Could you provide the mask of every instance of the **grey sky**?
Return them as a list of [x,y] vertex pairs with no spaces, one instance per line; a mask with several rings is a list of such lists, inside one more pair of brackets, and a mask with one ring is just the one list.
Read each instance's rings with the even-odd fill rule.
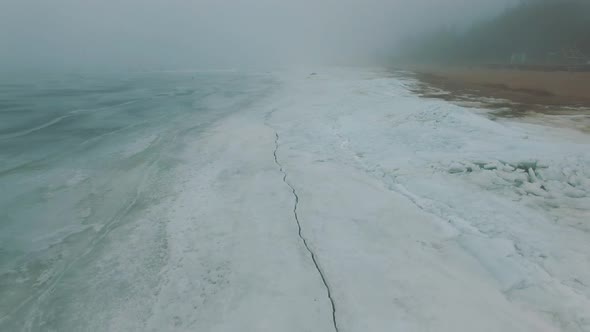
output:
[[87,67],[174,68],[230,67],[245,65],[271,65],[346,62],[369,59],[376,52],[393,49],[399,40],[410,33],[445,23],[463,24],[471,20],[491,15],[515,0],[259,0],[3,0],[0,3],[0,68],[34,67],[81,68]]

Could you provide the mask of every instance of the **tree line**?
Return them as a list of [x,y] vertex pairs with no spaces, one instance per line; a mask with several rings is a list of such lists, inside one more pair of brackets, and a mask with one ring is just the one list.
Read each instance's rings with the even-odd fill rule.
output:
[[521,62],[541,64],[586,63],[590,60],[590,0],[525,0],[518,5],[507,9],[495,18],[474,24],[466,29],[461,30],[448,26],[442,27],[435,32],[407,41],[400,56],[401,60],[417,62],[483,64]]

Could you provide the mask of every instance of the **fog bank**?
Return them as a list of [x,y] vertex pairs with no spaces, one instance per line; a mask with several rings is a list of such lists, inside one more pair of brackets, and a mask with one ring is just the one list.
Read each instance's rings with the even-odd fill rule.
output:
[[204,0],[171,0],[167,1],[145,0],[91,0],[87,1],[67,0],[3,0],[0,4],[0,69],[37,68],[107,68],[146,69],[221,68],[248,66],[279,66],[293,64],[337,64],[370,63],[394,50],[399,41],[409,35],[443,24],[459,25],[495,14],[514,0],[388,0],[334,0],[312,1],[242,0],[226,1]]

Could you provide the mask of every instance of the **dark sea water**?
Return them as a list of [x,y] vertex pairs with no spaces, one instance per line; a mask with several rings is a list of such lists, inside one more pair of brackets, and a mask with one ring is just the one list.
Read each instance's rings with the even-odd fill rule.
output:
[[265,75],[216,72],[212,73],[150,73],[117,75],[9,76],[0,77],[0,331],[63,331],[85,326],[84,317],[76,312],[102,312],[129,297],[138,297],[151,289],[138,289],[135,284],[145,287],[154,284],[160,267],[166,258],[165,221],[144,218],[150,208],[163,199],[171,196],[170,183],[179,180],[174,177],[174,169],[184,161],[176,157],[185,145],[196,139],[216,120],[247,107],[261,98],[272,89],[273,81]]

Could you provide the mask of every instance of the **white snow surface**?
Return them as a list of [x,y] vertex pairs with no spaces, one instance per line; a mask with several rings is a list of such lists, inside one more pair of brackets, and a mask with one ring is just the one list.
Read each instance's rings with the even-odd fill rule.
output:
[[312,76],[299,72],[280,73],[282,89],[267,100],[221,120],[186,150],[186,165],[180,175],[185,180],[174,203],[167,228],[170,257],[162,276],[148,328],[154,330],[231,331],[510,331],[590,331],[590,138],[571,130],[507,122],[499,123],[444,101],[420,99],[406,89],[413,81],[399,79],[379,70],[327,70]]
[[[314,75],[298,71],[273,73],[279,85],[271,94],[215,121],[198,135],[186,137],[173,175],[161,180],[169,182],[171,194],[137,214],[139,221],[109,232],[108,243],[114,245],[92,263],[90,271],[101,272],[93,301],[81,294],[68,304],[68,325],[94,331],[334,331],[339,332],[426,331],[590,331],[590,136],[573,130],[511,121],[493,122],[481,114],[441,100],[419,98],[407,88],[417,83],[378,69],[326,69]],[[151,144],[155,136],[138,141],[123,153],[134,154]],[[41,323],[48,324],[66,309],[53,308],[56,313],[44,315]],[[63,279],[73,289],[84,286],[84,280]],[[125,298],[118,298],[112,282],[125,290]],[[83,173],[71,181],[83,181]]]

